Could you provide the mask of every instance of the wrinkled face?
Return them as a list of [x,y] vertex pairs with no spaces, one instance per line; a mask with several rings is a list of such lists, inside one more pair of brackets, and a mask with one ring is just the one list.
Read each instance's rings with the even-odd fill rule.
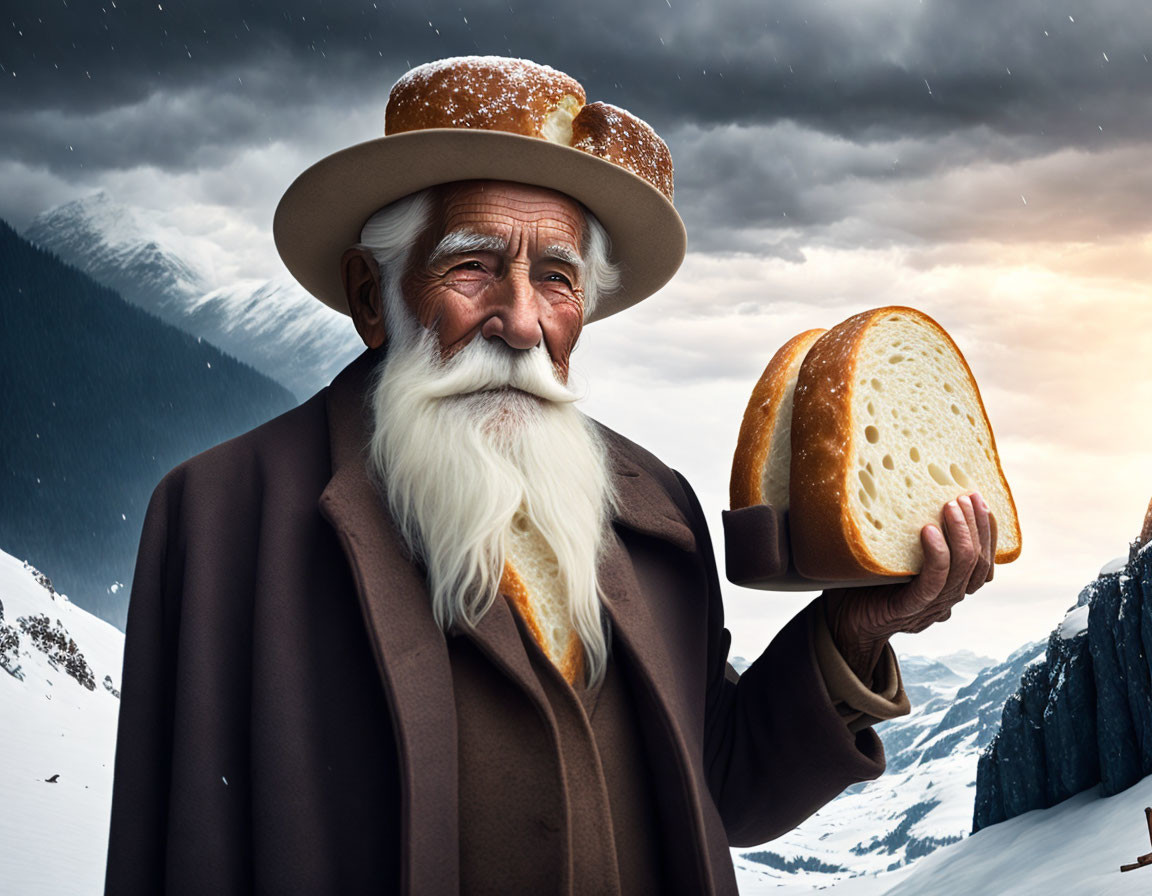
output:
[[442,357],[449,358],[477,337],[505,342],[510,347],[524,350],[543,342],[559,379],[567,382],[569,359],[582,327],[584,303],[584,267],[579,253],[585,219],[577,203],[564,195],[544,188],[499,181],[470,181],[448,186],[439,213],[416,249],[415,261],[402,286],[406,304],[422,325],[437,332]]

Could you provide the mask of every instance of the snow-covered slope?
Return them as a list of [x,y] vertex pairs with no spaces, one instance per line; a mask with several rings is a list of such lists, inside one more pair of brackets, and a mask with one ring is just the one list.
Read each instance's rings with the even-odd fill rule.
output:
[[1152,893],[1152,868],[1141,868],[1123,874],[1118,869],[1151,849],[1143,808],[1152,804],[1152,778],[1146,778],[1121,793],[1105,798],[1087,790],[1049,809],[1032,811],[992,826],[922,860],[904,879],[885,892],[891,896],[977,896],[984,893],[999,896],[1033,896],[1037,894],[1109,896]]
[[349,319],[314,299],[287,275],[271,279],[247,279],[231,283],[216,283],[208,253],[199,250],[194,240],[154,221],[146,212],[116,203],[104,191],[47,210],[35,218],[23,235],[167,322],[209,342],[283,384],[302,400],[327,384],[363,347]]
[[10,555],[0,552],[0,816],[0,893],[29,896],[83,896],[102,892],[107,844],[123,638],[116,628],[83,610],[52,589],[46,578]]
[[[888,767],[881,779],[852,787],[793,831],[761,847],[733,851],[741,893],[793,894],[834,886],[837,893],[860,894],[880,892],[892,883],[891,873],[967,836],[971,828],[973,793],[978,755],[993,735],[1004,701],[1027,666],[1043,658],[1043,644],[1031,644],[1019,650],[1001,664],[988,666],[975,675],[961,675],[938,659],[903,657],[900,666],[914,710],[908,717],[876,726],[885,746]],[[984,659],[970,654],[958,657],[967,670]]]

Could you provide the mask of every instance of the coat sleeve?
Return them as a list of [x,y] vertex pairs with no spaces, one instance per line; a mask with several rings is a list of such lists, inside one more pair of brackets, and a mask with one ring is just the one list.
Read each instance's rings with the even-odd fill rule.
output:
[[870,727],[852,732],[830,697],[816,654],[814,602],[794,617],[742,675],[737,676],[727,662],[731,637],[724,625],[722,598],[715,559],[702,510],[688,483],[677,474],[688,500],[692,526],[707,569],[708,639],[704,759],[708,786],[722,818],[731,846],[755,846],[789,831],[853,783],[878,777],[886,767],[880,739]]
[[146,512],[130,596],[126,628],[105,887],[106,895],[163,893],[173,721],[173,690],[175,658],[175,582],[179,582],[169,560],[179,493],[171,473],[155,489]]

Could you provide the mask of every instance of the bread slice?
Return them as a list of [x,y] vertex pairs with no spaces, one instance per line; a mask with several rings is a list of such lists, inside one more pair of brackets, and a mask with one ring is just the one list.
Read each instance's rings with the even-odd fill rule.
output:
[[952,498],[978,490],[988,503],[998,528],[996,563],[1010,562],[1020,554],[1021,538],[1017,512],[997,454],[994,437],[975,380],[959,349],[940,325],[924,313],[909,307],[889,306],[857,314],[828,331],[811,346],[799,371],[792,408],[789,521],[793,561],[799,573],[809,578],[856,579],[866,575],[897,576],[918,574],[924,560],[918,532],[927,523],[941,524],[941,507]]
[[799,334],[783,345],[771,359],[754,388],[743,417],[734,458],[730,484],[730,508],[735,510],[760,504],[769,504],[782,513],[789,506],[790,436],[794,389],[801,364],[812,345],[827,330],[811,329]]

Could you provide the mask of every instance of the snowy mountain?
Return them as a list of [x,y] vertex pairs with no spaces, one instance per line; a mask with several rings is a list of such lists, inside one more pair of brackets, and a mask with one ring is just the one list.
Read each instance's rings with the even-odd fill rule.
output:
[[[854,787],[789,834],[760,849],[734,851],[742,894],[790,894],[830,888],[839,896],[1074,893],[1117,894],[1152,892],[1152,871],[1141,868],[1123,876],[1118,869],[1146,853],[1152,833],[1141,810],[1152,803],[1152,689],[1148,657],[1152,654],[1152,501],[1139,537],[1129,545],[1128,554],[1106,564],[1044,642],[1026,645],[1001,664],[982,670],[971,683],[955,689],[956,672],[942,660],[902,659],[901,665],[914,709],[908,717],[878,726],[888,757],[888,770],[879,780]],[[947,658],[962,669],[980,660],[964,653]]]
[[123,641],[121,631],[79,608],[52,587],[48,578],[10,555],[0,552],[0,717],[3,721],[0,753],[0,892],[30,896],[80,896],[102,892],[107,844]]
[[195,240],[159,224],[145,212],[118,204],[103,191],[45,211],[32,220],[24,236],[167,322],[209,342],[286,386],[301,401],[329,383],[334,375],[364,348],[348,318],[317,301],[286,275],[268,280],[248,279],[226,284],[216,282],[208,253],[198,249]]
[[185,459],[287,411],[298,402],[281,385],[197,338],[156,318],[42,248],[36,247],[0,220],[0,418],[4,426],[0,447],[0,546],[50,572],[55,582],[80,605],[114,624],[124,624],[127,592],[121,586],[131,579],[145,509],[153,489],[166,472]]
[[964,678],[971,680],[981,671],[995,662],[992,658],[979,655],[968,649],[964,649],[938,657],[937,661]]
[[96,194],[55,207],[34,217],[23,237],[51,251],[130,301],[175,324],[181,306],[209,289],[210,277],[204,261],[189,261],[187,249],[182,254],[176,247],[179,235],[146,221],[139,212],[114,202],[103,190]]
[[[987,666],[975,674],[960,674],[940,660],[911,656],[900,658],[902,674],[913,708],[909,716],[877,725],[887,756],[887,771],[878,780],[853,786],[793,831],[760,847],[732,851],[742,893],[799,893],[827,887],[854,894],[935,851],[965,838],[970,832],[977,758],[995,733],[1002,707],[1026,667],[1044,658],[1042,643],[1022,647],[1002,663]],[[968,652],[959,655],[959,665],[969,669],[983,659]]]

